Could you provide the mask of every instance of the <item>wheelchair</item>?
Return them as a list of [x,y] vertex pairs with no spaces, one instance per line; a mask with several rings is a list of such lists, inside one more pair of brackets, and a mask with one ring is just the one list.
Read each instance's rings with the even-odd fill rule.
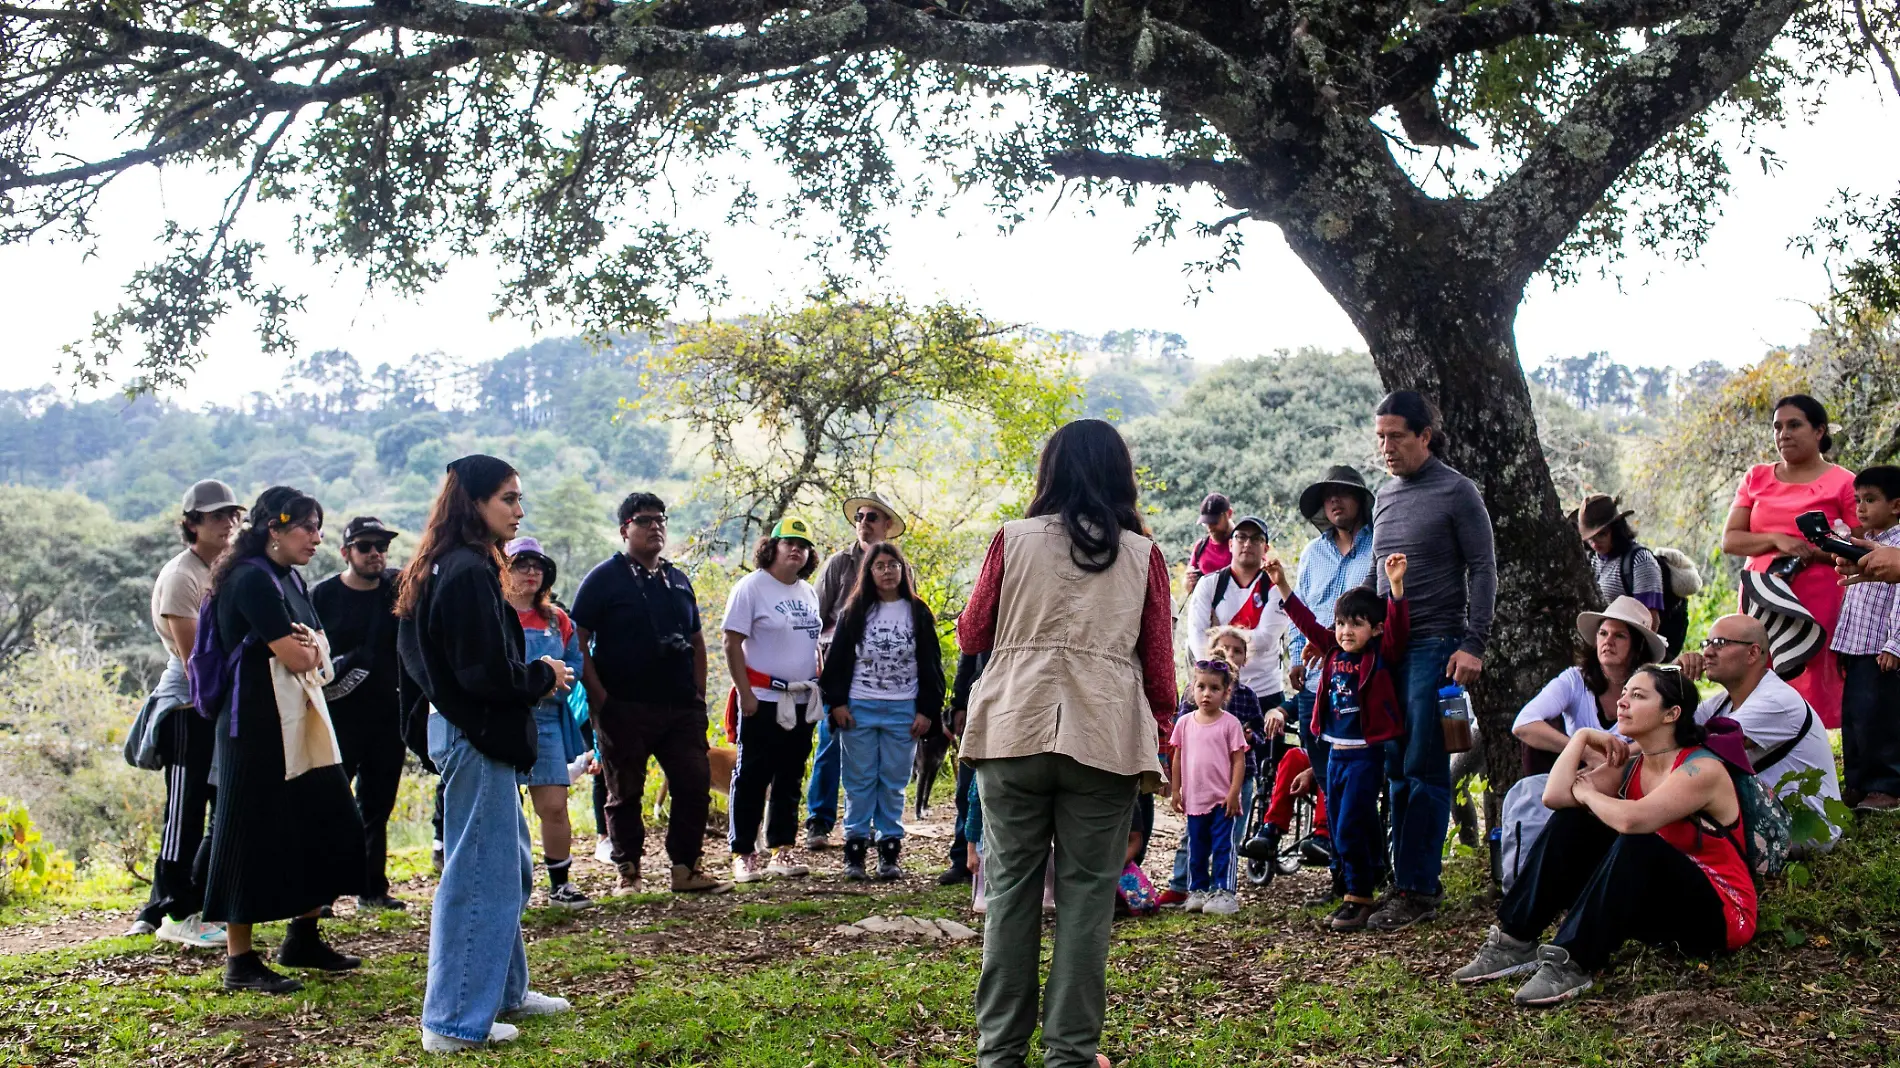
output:
[[[1268,886],[1276,876],[1291,875],[1308,865],[1323,866],[1330,862],[1331,844],[1327,837],[1316,832],[1314,794],[1295,797],[1291,825],[1283,830],[1278,850],[1272,857],[1263,859],[1244,857],[1244,871],[1249,884],[1258,887]],[[1298,726],[1291,715],[1286,731],[1270,740],[1264,750],[1255,750],[1256,766],[1254,795],[1248,813],[1244,842],[1259,832],[1269,809],[1280,760],[1290,751],[1298,748]]]

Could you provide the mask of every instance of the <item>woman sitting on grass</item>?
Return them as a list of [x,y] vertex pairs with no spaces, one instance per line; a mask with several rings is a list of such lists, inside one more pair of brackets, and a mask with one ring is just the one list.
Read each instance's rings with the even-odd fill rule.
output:
[[[1710,749],[1705,729],[1694,722],[1697,691],[1675,666],[1639,667],[1624,687],[1617,708],[1617,729],[1635,748],[1604,731],[1585,727],[1572,735],[1551,774],[1543,802],[1555,812],[1529,855],[1526,871],[1503,900],[1495,924],[1474,960],[1454,975],[1463,984],[1536,971],[1514,998],[1521,1005],[1552,1006],[1572,1000],[1592,988],[1592,978],[1627,939],[1677,947],[1699,957],[1738,948],[1750,941],[1756,926],[1756,890],[1740,845],[1744,840],[1739,801],[1722,757]],[[1568,915],[1550,943],[1538,947],[1536,938],[1567,907]]]

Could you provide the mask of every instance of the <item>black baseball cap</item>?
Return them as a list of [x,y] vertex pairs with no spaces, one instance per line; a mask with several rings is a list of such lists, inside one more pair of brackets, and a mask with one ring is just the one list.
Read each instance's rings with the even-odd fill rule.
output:
[[359,516],[351,519],[346,525],[343,538],[344,544],[351,544],[359,540],[375,540],[387,543],[399,534],[398,532],[385,526],[376,516]]
[[1226,495],[1219,493],[1210,493],[1203,500],[1200,507],[1200,520],[1204,523],[1214,520],[1231,511],[1231,503]]
[[1270,530],[1264,519],[1254,515],[1246,515],[1235,520],[1232,525],[1237,532],[1241,527],[1250,525],[1256,527],[1260,534],[1270,542],[1271,541]]

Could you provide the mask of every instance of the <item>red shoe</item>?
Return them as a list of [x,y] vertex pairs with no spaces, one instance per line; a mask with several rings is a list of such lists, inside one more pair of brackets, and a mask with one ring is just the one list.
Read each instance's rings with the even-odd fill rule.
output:
[[1175,890],[1170,888],[1162,891],[1157,898],[1157,902],[1160,907],[1180,908],[1187,900],[1189,895],[1183,891]]

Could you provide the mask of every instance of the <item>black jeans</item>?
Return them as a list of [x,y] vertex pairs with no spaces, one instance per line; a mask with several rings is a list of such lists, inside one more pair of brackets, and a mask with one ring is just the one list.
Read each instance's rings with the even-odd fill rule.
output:
[[735,856],[754,853],[762,819],[765,825],[767,847],[774,849],[795,845],[804,774],[811,752],[815,724],[800,722],[788,731],[778,725],[774,704],[761,702],[756,715],[739,717],[737,757],[730,793],[729,847]]
[[397,798],[406,752],[398,721],[397,710],[393,702],[382,708],[340,708],[333,716],[346,779],[350,781],[365,833],[365,866],[363,897],[378,897],[387,893],[387,826]]
[[1656,834],[1618,835],[1584,808],[1558,809],[1530,851],[1525,870],[1499,906],[1499,928],[1515,939],[1534,942],[1562,910],[1570,911],[1551,942],[1567,950],[1578,967],[1594,972],[1604,967],[1624,942],[1631,939],[1658,946],[1674,944],[1689,955],[1706,956],[1726,950],[1726,928],[1721,903],[1708,878],[1695,863]]
[[188,706],[174,709],[164,717],[162,747],[165,758],[166,803],[160,850],[155,862],[151,893],[138,918],[157,926],[168,916],[179,920],[201,911],[209,856],[209,841],[206,830],[216,791],[209,778],[215,743],[215,725]]
[[665,846],[672,864],[698,867],[710,804],[707,731],[708,719],[704,707],[648,704],[609,698],[594,716],[602,775],[608,787],[604,809],[605,831],[612,842],[615,863],[639,862],[644,852],[645,832],[641,810],[649,758],[656,759],[667,780],[670,807]]
[[1900,671],[1881,672],[1874,655],[1841,655],[1837,656],[1844,673],[1841,725],[1845,789],[1852,791],[1900,796]]
[[970,788],[975,772],[974,766],[958,760],[956,764],[955,803],[956,819],[953,839],[947,852],[951,869],[967,869],[967,851],[968,843],[965,828],[968,813]]

